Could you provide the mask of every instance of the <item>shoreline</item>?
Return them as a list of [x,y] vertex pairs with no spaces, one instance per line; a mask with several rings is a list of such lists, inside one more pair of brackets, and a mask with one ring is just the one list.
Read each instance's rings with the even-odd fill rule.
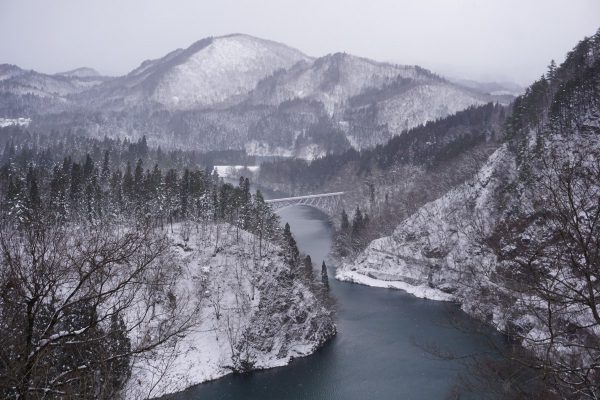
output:
[[415,286],[403,281],[389,281],[372,278],[356,271],[350,271],[338,268],[336,268],[335,279],[344,282],[354,283],[376,288],[386,288],[390,289],[401,290],[418,298],[436,301],[446,301],[451,302],[455,301],[454,296],[448,293],[442,291],[425,285]]

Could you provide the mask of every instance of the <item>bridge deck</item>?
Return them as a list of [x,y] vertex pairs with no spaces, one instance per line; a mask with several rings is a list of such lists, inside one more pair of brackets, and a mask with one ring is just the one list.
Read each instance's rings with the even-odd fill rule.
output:
[[310,199],[326,197],[340,196],[346,193],[344,192],[330,192],[332,193],[327,193],[312,195],[301,196],[282,198],[273,199],[265,200],[265,203],[274,203],[288,201],[297,201],[305,199]]

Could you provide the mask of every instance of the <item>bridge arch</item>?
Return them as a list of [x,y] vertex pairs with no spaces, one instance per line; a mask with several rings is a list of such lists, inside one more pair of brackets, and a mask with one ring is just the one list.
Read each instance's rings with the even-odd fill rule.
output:
[[313,207],[325,213],[330,217],[333,217],[338,210],[342,201],[342,197],[346,192],[333,192],[331,193],[326,193],[311,195],[274,199],[264,200],[274,211],[288,207],[298,205],[303,205]]

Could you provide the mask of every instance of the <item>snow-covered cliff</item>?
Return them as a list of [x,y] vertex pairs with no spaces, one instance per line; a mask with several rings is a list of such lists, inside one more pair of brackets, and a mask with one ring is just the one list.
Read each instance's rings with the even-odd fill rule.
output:
[[455,188],[442,197],[425,205],[398,226],[393,235],[375,240],[354,260],[339,266],[335,278],[374,286],[389,287],[402,289],[419,297],[444,300],[462,300],[461,295],[456,293],[460,288],[462,266],[467,259],[471,265],[474,261],[472,257],[481,257],[478,261],[481,265],[489,264],[490,260],[479,249],[479,244],[474,240],[477,235],[489,233],[498,218],[495,195],[499,189],[515,180],[513,155],[503,146],[492,154],[488,162],[472,180]]
[[596,377],[598,373],[597,361],[600,356],[600,314],[598,310],[600,264],[600,31],[594,36],[581,41],[559,68],[553,68],[516,100],[506,127],[506,141],[470,181],[454,188],[440,198],[425,205],[399,225],[391,236],[374,240],[362,254],[342,265],[337,272],[338,279],[370,285],[403,289],[418,296],[459,302],[463,310],[514,338],[522,347],[508,358],[530,367],[528,373],[543,370],[539,378],[557,398],[595,398],[600,392]]
[[133,371],[126,388],[127,399],[155,397],[183,390],[187,387],[237,371],[269,368],[286,365],[293,358],[309,355],[335,334],[336,330],[331,313],[310,283],[286,263],[279,247],[270,243],[262,243],[262,257],[258,256],[259,238],[226,224],[211,225],[175,224],[170,235],[174,252],[173,264],[181,269],[176,297],[185,295],[190,304],[201,304],[195,326],[180,339],[164,346],[154,353],[136,358],[133,364]]

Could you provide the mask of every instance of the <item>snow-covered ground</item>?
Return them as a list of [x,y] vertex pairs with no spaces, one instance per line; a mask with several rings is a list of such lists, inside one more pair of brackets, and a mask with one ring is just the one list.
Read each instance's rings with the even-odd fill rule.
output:
[[[209,106],[245,95],[254,88],[260,80],[283,68],[287,68],[302,60],[310,59],[299,51],[278,43],[239,34],[213,38],[209,44],[195,52],[191,53],[189,49],[181,53],[184,57],[180,56],[176,60],[164,59],[152,61],[150,67],[156,71],[152,77],[159,80],[151,94],[152,99],[170,108],[185,108]],[[168,69],[163,73],[164,65],[168,65]]]
[[343,281],[356,283],[374,287],[394,289],[402,290],[417,297],[426,299],[442,301],[449,301],[454,300],[454,297],[450,294],[434,288],[432,288],[424,284],[416,285],[411,284],[405,281],[397,280],[386,280],[380,279],[355,271],[339,269],[336,273],[336,279]]
[[485,104],[487,99],[479,98],[461,88],[454,87],[450,85],[437,83],[438,84],[426,84],[418,86],[377,104],[377,123],[381,125],[387,124],[393,136],[398,135],[403,131],[452,114],[472,106]]
[[235,178],[239,177],[239,171],[248,171],[254,174],[259,171],[259,166],[230,165],[215,165],[213,168],[213,172],[217,172],[219,176],[224,177]]
[[325,150],[320,146],[316,144],[310,144],[299,149],[294,149],[277,146],[272,146],[265,141],[250,140],[246,143],[245,148],[246,153],[251,156],[266,157],[295,157],[311,161],[317,158],[325,156],[326,154]]
[[[464,299],[455,297],[462,274],[463,264],[476,262],[482,266],[488,265],[490,261],[484,253],[479,252],[472,238],[493,226],[496,217],[493,213],[494,208],[492,204],[494,191],[504,180],[515,178],[510,173],[514,168],[512,157],[504,145],[494,153],[486,164],[472,180],[452,190],[440,198],[425,205],[396,228],[393,235],[374,240],[357,258],[341,265],[336,274],[337,279],[355,282],[371,286],[397,288],[420,297],[425,297],[436,300],[456,300],[465,303]],[[498,172],[504,172],[506,176],[500,176]]]
[[26,127],[31,123],[31,119],[29,118],[19,117],[21,118],[0,118],[0,128],[10,126],[22,126]]
[[[342,264],[336,272],[336,279],[377,287],[401,289],[416,296],[437,300],[452,300],[457,302],[465,312],[492,325],[502,331],[518,331],[523,344],[541,357],[568,358],[572,352],[582,365],[592,364],[587,355],[581,356],[578,349],[587,337],[596,337],[599,330],[590,310],[586,305],[566,301],[553,311],[551,318],[561,324],[588,327],[575,334],[560,336],[565,346],[554,346],[557,333],[549,330],[545,313],[548,302],[535,290],[520,289],[511,277],[519,271],[508,256],[519,246],[526,247],[529,242],[546,240],[551,228],[543,220],[534,218],[536,210],[534,201],[539,201],[543,193],[533,197],[531,190],[542,190],[537,187],[532,188],[532,179],[523,179],[516,154],[506,143],[493,153],[473,179],[453,189],[438,199],[426,204],[399,225],[391,235],[372,241],[367,248],[354,259]],[[555,165],[575,157],[582,149],[599,149],[600,143],[595,135],[572,135],[565,137],[554,135],[546,138],[546,153],[537,157],[562,157]],[[571,288],[583,286],[583,278],[569,271],[560,263],[546,262],[544,253],[539,252],[532,264],[546,266],[548,276],[560,276],[552,286],[554,295],[565,293],[565,298],[570,295]],[[599,189],[589,184],[573,190],[576,200],[580,190],[594,202]],[[526,150],[531,151],[536,145],[535,134],[532,130],[524,141]],[[511,242],[503,242],[503,230],[510,222]],[[532,175],[541,180],[548,171],[538,171],[534,164]],[[519,257],[529,260],[530,253],[522,249]],[[552,261],[561,250],[554,252],[547,247]],[[509,218],[519,215],[519,225]],[[552,195],[561,196],[559,188]],[[563,289],[561,280],[568,282]],[[591,164],[593,157],[585,160]]]
[[293,358],[309,355],[336,333],[330,311],[323,306],[306,283],[291,271],[281,255],[281,248],[269,243],[260,243],[255,236],[227,224],[208,225],[176,224],[169,233],[175,254],[173,262],[183,266],[179,284],[180,292],[195,299],[186,299],[190,304],[200,302],[198,321],[192,330],[179,340],[163,347],[155,353],[136,359],[126,390],[126,398],[131,399],[154,397],[179,391],[196,384],[224,376],[247,362],[250,369],[262,369],[286,365]]

